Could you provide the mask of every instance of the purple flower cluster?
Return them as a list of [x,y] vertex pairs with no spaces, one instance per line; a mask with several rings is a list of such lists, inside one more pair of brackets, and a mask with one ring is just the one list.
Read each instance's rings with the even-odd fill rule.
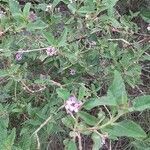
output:
[[18,61],[22,60],[23,53],[21,52],[17,52],[15,56],[15,59]]
[[77,113],[81,107],[82,106],[82,102],[77,100],[78,99],[74,96],[70,96],[68,100],[67,100],[65,104],[65,108],[67,112],[68,114],[69,112],[69,114],[74,112]]
[[37,18],[37,16],[32,10],[29,14],[28,19],[32,22],[36,20]]
[[51,46],[49,46],[46,50],[47,55],[50,56],[57,55],[57,51],[56,48],[55,48]]

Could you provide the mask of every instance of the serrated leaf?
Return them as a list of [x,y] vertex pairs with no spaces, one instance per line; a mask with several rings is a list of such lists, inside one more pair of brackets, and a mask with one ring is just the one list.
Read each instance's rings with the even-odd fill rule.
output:
[[67,100],[69,98],[70,94],[70,92],[66,89],[62,88],[58,88],[56,91],[58,95],[58,97],[62,98],[63,100]]
[[142,111],[146,109],[150,109],[150,95],[143,95],[145,96],[140,96],[134,99],[133,106],[133,110],[138,111]]
[[66,44],[67,40],[67,35],[68,31],[67,28],[65,28],[60,38],[59,39],[60,42],[58,43],[58,47],[65,46],[67,43]]
[[98,121],[98,119],[94,116],[91,115],[86,112],[82,111],[81,110],[78,114],[81,119],[85,121],[85,123],[87,123],[89,125],[95,125]]
[[16,0],[9,0],[9,7],[12,14],[14,17],[14,14],[18,13],[19,15],[21,13],[21,9],[19,5],[19,2]]
[[29,15],[30,9],[31,7],[31,3],[26,3],[23,10],[23,15],[26,17],[30,16]]
[[41,20],[36,20],[35,22],[31,22],[27,24],[27,29],[30,31],[38,30],[42,30],[46,28],[47,27],[49,26],[44,22]]
[[108,92],[112,92],[111,93],[115,98],[118,105],[122,104],[126,104],[127,102],[127,94],[125,89],[125,85],[121,75],[118,71],[115,70],[114,73],[114,79],[110,87],[109,88]]
[[103,3],[105,3],[105,4],[107,8],[108,14],[109,16],[113,16],[114,14],[114,8],[113,8],[119,0],[104,0]]
[[84,108],[87,110],[89,110],[95,107],[103,105],[112,106],[117,106],[116,99],[111,95],[107,96],[105,96],[98,98],[94,99],[94,98],[89,100],[84,104]]
[[68,7],[73,14],[75,14],[75,13],[77,9],[76,10],[76,5],[74,3],[70,3],[68,6]]
[[0,70],[0,77],[5,77],[9,75],[8,71],[4,70]]
[[45,11],[46,11],[47,5],[46,3],[40,3],[39,5],[38,3],[37,9],[39,9]]
[[49,31],[43,31],[43,35],[47,40],[49,44],[53,46],[54,44],[55,46],[55,40],[53,34]]
[[83,6],[76,12],[81,13],[90,13],[94,12],[94,8],[89,6]]
[[146,133],[145,132],[139,125],[132,121],[128,120],[125,120],[114,124],[112,127],[112,128],[107,127],[103,130],[106,132],[110,134],[110,135],[114,135],[118,137],[124,136],[128,137],[139,138],[144,138],[146,137]]
[[63,0],[54,0],[53,3],[53,7],[55,7]]
[[23,136],[20,137],[19,144],[20,145],[22,150],[30,150],[30,148],[32,141],[31,137],[27,131],[24,135],[23,133]]
[[8,70],[9,74],[12,74],[17,73],[18,69],[19,71],[20,65],[18,64],[14,65],[16,64],[12,64],[11,68]]
[[79,89],[78,99],[81,100],[85,97],[83,96],[86,96],[86,88],[83,84]]
[[11,133],[12,134],[8,135],[9,136],[5,139],[3,139],[3,144],[0,145],[0,149],[3,150],[12,150],[12,146],[13,146],[16,134],[16,132],[15,128],[14,128]]
[[74,119],[70,116],[69,116],[62,118],[62,121],[65,126],[69,128],[73,129],[74,123],[75,123]]

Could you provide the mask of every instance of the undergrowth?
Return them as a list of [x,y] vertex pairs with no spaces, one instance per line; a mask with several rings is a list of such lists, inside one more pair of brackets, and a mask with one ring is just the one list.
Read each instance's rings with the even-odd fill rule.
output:
[[130,0],[126,1],[120,0],[37,0],[0,0],[0,150],[68,150],[127,150],[133,149],[138,150],[148,150],[150,146],[150,94],[149,86],[150,80],[150,54],[149,50],[150,46],[150,2],[147,0]]

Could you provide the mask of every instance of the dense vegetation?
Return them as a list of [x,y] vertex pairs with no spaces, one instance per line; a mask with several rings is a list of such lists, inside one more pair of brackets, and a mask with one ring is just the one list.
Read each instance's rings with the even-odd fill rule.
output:
[[138,150],[148,150],[150,147],[150,52],[150,0],[44,0],[0,0],[0,150],[78,150]]

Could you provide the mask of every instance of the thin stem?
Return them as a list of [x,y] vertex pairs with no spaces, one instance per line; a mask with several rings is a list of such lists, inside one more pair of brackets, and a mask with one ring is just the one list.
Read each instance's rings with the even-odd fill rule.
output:
[[36,135],[37,145],[37,150],[40,150],[40,144],[41,146],[38,134],[36,132],[35,137]]
[[15,101],[17,101],[17,82],[15,82],[15,86],[14,93]]
[[51,120],[52,116],[50,116],[39,126],[40,127],[36,129],[36,131],[30,136],[36,135],[47,123]]
[[78,133],[78,140],[79,146],[79,150],[80,150],[84,149],[82,147],[82,139],[80,133]]
[[111,139],[109,142],[109,150],[112,150],[111,143]]
[[118,38],[120,39],[108,39],[108,41],[121,41],[129,45],[131,45],[133,44],[129,42],[122,38]]
[[106,106],[104,104],[104,107],[108,113],[110,118],[111,120],[112,118],[112,116],[110,112]]
[[[52,115],[51,115],[41,124],[31,136],[36,135],[48,122],[52,119]],[[56,113],[65,106],[63,105],[57,109]]]
[[28,50],[22,50],[16,52],[18,53],[27,53],[31,52],[40,51],[47,49],[47,47],[45,48],[34,49]]

